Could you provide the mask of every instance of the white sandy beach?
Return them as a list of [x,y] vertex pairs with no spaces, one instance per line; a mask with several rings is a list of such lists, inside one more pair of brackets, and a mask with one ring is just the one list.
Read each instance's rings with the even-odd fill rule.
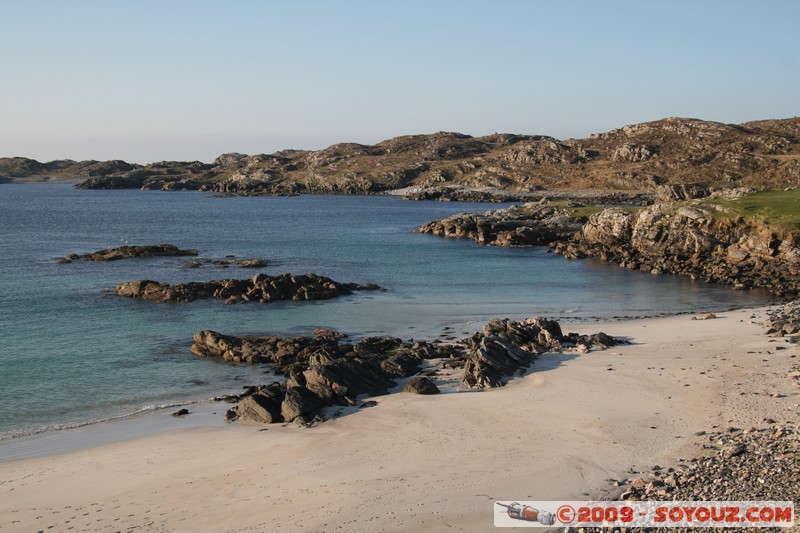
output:
[[799,352],[793,345],[766,336],[762,326],[751,321],[751,315],[763,316],[763,310],[739,310],[719,313],[716,320],[694,321],[688,316],[568,326],[563,329],[589,333],[600,331],[631,339],[633,344],[585,354],[553,354],[540,357],[530,373],[501,389],[427,396],[396,394],[376,398],[380,405],[310,428],[232,424],[223,427],[183,429],[59,454],[0,463],[0,531],[345,531],[349,532],[486,531],[493,528],[493,501],[583,499],[610,487],[605,480],[635,477],[628,469],[671,464],[696,452],[696,432],[717,426],[762,427],[764,417],[798,422],[799,389],[786,375]]

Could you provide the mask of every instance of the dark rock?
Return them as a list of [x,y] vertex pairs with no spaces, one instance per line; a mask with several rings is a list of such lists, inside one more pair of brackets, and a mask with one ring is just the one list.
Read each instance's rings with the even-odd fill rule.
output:
[[314,413],[326,404],[320,397],[304,387],[296,386],[298,387],[289,387],[286,392],[285,398],[281,406],[281,415],[286,422],[290,422],[301,416]]
[[[441,358],[441,365],[464,369],[464,381],[468,386],[487,387],[498,386],[519,370],[528,367],[537,355],[546,351],[558,349],[571,338],[563,336],[558,322],[541,318],[530,318],[523,322],[495,319],[486,324],[483,332],[471,338],[452,343],[405,342],[395,337],[366,337],[353,344],[345,342],[342,336],[331,330],[315,330],[315,335],[286,338],[267,336],[231,336],[208,330],[195,333],[191,352],[199,356],[218,357],[233,363],[271,364],[275,374],[287,376],[285,383],[275,383],[260,387],[247,387],[240,396],[230,398],[241,400],[239,405],[226,416],[267,422],[294,421],[303,424],[313,423],[322,408],[328,406],[353,406],[358,404],[358,397],[365,394],[373,396],[384,394],[397,385],[396,379],[411,377],[418,373],[423,360]],[[436,386],[422,375],[410,380],[407,387],[421,394],[435,393]],[[262,283],[269,278],[259,273],[252,281]],[[435,368],[426,372],[435,374]]]
[[744,454],[747,450],[746,444],[740,443],[736,443],[725,451],[725,457],[729,459]]
[[602,332],[598,332],[598,333],[590,335],[588,338],[588,343],[599,346],[599,347],[604,349],[613,346],[621,344],[624,342],[619,339],[610,336]]
[[244,259],[227,258],[225,259],[214,259],[203,258],[183,262],[182,267],[192,269],[207,266],[213,266],[221,268],[226,268],[230,266],[235,266],[241,268],[261,268],[269,265],[269,262],[263,259],[254,258]]
[[176,417],[188,415],[189,414],[189,410],[185,408],[183,408],[173,413],[172,416],[176,416]]
[[354,290],[366,290],[355,284],[343,284],[326,277],[311,273],[302,275],[281,274],[276,276],[268,276],[264,274],[257,274],[250,280],[237,280],[229,279],[172,284],[161,283],[149,280],[122,283],[114,289],[121,296],[163,302],[189,302],[199,299],[217,299],[228,303],[257,301],[263,303],[272,301],[289,300],[301,301],[327,299],[349,294]]
[[420,360],[414,353],[409,350],[401,350],[387,357],[380,362],[381,369],[388,375],[392,377],[404,377],[415,373],[419,370]]
[[404,387],[403,392],[415,393],[425,395],[436,394],[441,393],[437,386],[424,376],[418,376],[410,379]]
[[328,403],[342,405],[355,405],[357,396],[361,394],[378,395],[384,394],[395,385],[394,381],[383,372],[378,362],[373,358],[350,358],[330,359],[320,354],[316,354],[309,359],[309,368],[303,374],[306,380],[306,387]]
[[281,421],[281,404],[266,395],[257,394],[253,394],[242,399],[235,408],[236,415],[239,419],[252,421],[260,423],[271,423]]
[[500,337],[491,336],[482,338],[479,345],[470,356],[465,365],[463,381],[467,386],[481,388],[499,386],[503,384],[503,379],[512,376],[519,368],[526,368],[534,361],[536,354],[523,349]]
[[195,249],[182,250],[171,244],[162,244],[160,245],[132,246],[124,246],[100,250],[82,255],[71,254],[63,258],[58,259],[56,263],[69,263],[76,260],[89,261],[111,261],[132,258],[141,258],[183,256],[197,256],[199,252]]

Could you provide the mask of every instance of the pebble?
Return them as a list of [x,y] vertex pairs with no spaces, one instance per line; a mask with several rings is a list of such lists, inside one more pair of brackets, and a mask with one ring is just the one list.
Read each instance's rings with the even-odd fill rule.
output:
[[[687,464],[682,462],[667,476],[662,478],[664,469],[656,464],[648,475],[633,481],[617,500],[732,501],[772,500],[777,501],[800,501],[800,438],[794,425],[782,420],[778,428],[771,426],[777,422],[770,418],[764,418],[765,427],[759,428],[752,427],[745,430],[723,431],[697,432],[707,437],[704,455],[691,459]],[[622,532],[626,529],[618,527],[602,528],[582,528],[586,532]],[[670,533],[682,532],[697,533],[698,529],[682,528],[669,528]]]

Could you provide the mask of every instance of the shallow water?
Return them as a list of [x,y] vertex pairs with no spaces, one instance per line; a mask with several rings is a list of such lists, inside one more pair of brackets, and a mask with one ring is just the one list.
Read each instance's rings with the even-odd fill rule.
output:
[[[84,191],[60,184],[0,185],[0,435],[6,437],[105,419],[237,391],[244,385],[269,380],[263,368],[230,365],[192,356],[188,351],[194,331],[212,329],[226,333],[303,334],[320,325],[355,335],[385,334],[421,338],[437,337],[448,324],[456,334],[473,331],[492,316],[618,317],[712,310],[767,302],[763,293],[737,291],[685,279],[632,272],[597,261],[568,261],[543,249],[479,247],[470,241],[454,241],[412,233],[421,223],[457,212],[494,209],[503,205],[406,201],[393,197],[329,196],[218,198],[196,192]],[[336,300],[226,306],[216,301],[184,304],[162,304],[124,299],[104,291],[123,281],[150,279],[169,282],[251,276],[255,273],[314,272],[342,281],[376,282],[387,292],[362,292]],[[185,268],[185,258],[165,258],[57,265],[54,259],[72,252],[83,253],[123,244],[168,244],[200,249],[201,258],[258,257],[275,262],[264,269]]]

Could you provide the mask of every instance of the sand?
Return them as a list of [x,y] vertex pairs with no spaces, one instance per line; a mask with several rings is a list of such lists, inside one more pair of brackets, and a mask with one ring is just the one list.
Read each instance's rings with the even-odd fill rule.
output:
[[223,427],[182,429],[68,452],[0,463],[0,531],[345,531],[350,532],[491,531],[494,500],[581,500],[609,489],[607,480],[634,477],[628,469],[672,464],[695,453],[702,438],[693,434],[716,426],[764,427],[763,417],[798,421],[798,387],[786,376],[798,350],[781,339],[771,339],[750,317],[763,315],[763,309],[720,312],[717,319],[700,321],[683,316],[565,327],[585,334],[600,331],[629,338],[632,344],[584,354],[549,354],[541,357],[528,374],[499,389],[481,392],[460,392],[425,397],[401,393],[375,398],[380,404],[310,428],[232,424]]

